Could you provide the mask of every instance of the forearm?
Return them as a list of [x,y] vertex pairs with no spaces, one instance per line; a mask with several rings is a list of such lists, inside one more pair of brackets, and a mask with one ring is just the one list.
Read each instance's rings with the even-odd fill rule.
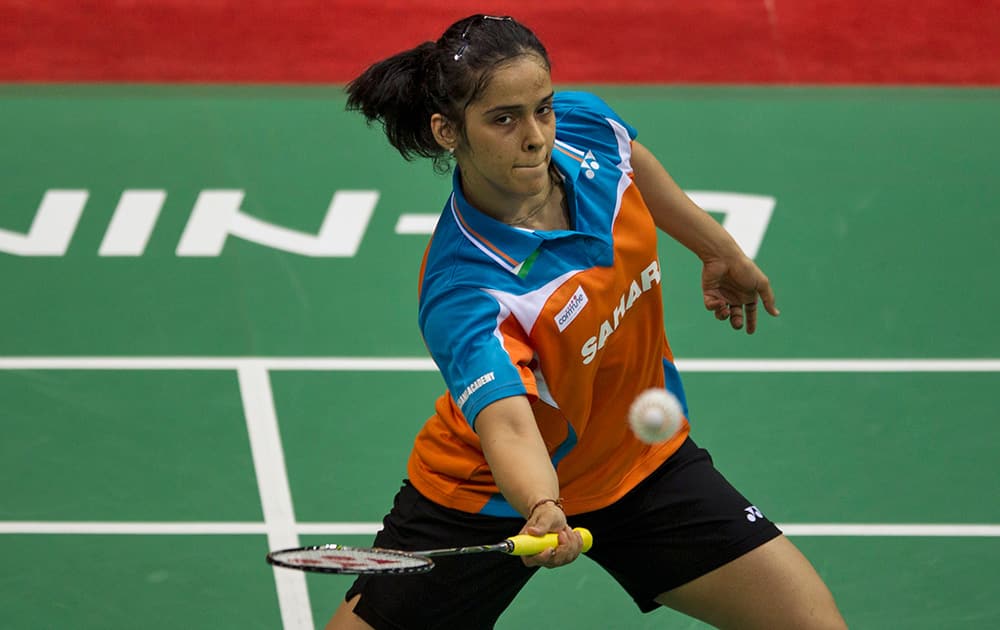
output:
[[533,505],[544,499],[557,499],[559,495],[559,482],[547,450],[539,432],[528,400],[522,396],[500,399],[484,408],[476,419],[476,428],[484,454],[500,491],[511,506],[527,518]]
[[631,160],[636,184],[644,199],[657,226],[703,260],[723,258],[742,253],[738,245],[728,232],[706,212],[700,208],[686,195],[652,153],[638,142],[633,142]]

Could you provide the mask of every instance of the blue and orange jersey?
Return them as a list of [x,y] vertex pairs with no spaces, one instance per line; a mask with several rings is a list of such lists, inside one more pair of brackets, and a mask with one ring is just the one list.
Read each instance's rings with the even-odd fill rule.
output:
[[665,333],[656,228],[634,180],[629,156],[636,132],[596,96],[566,91],[555,96],[556,138],[552,159],[566,190],[572,229],[548,231],[532,230],[507,225],[471,207],[462,195],[459,172],[426,252],[420,278],[419,323],[426,344],[448,387],[417,437],[408,465],[408,475],[418,491],[437,503],[463,511],[501,516],[518,516],[498,491],[475,431],[476,416],[487,405],[504,397],[527,395],[558,476],[567,514],[581,513],[604,507],[622,497],[671,455],[688,435],[688,423],[669,441],[647,446],[632,435],[626,418],[629,405],[645,388],[667,387],[686,405],[682,386]]

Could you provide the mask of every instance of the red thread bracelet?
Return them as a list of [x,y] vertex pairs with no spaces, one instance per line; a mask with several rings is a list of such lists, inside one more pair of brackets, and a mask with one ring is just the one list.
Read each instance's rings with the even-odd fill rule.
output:
[[528,519],[530,520],[535,510],[541,506],[547,503],[552,503],[561,510],[563,510],[563,498],[560,497],[556,499],[550,498],[542,499],[535,503],[531,508],[529,512]]

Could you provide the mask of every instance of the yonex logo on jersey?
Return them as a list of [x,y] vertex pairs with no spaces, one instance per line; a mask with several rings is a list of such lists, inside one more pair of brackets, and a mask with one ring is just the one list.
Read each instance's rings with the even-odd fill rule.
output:
[[596,171],[599,170],[600,166],[592,152],[588,150],[581,164],[581,167],[584,171],[585,176],[589,179],[593,179],[596,175]]
[[564,331],[577,316],[588,302],[588,298],[582,287],[578,287],[565,306],[555,317],[555,322],[560,332]]
[[618,327],[625,314],[634,304],[639,297],[655,285],[660,283],[661,276],[658,261],[654,261],[642,271],[637,279],[632,282],[627,293],[623,293],[618,304],[613,311],[611,319],[605,321],[601,324],[598,334],[589,338],[580,349],[584,364],[588,364],[593,361],[598,351],[604,347],[608,339]]
[[481,387],[486,384],[495,380],[495,375],[493,371],[491,371],[478,378],[467,387],[456,401],[457,405],[461,409],[470,396]]

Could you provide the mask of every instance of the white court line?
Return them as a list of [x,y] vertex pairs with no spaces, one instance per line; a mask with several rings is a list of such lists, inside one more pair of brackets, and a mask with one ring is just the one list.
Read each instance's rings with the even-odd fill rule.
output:
[[269,527],[262,522],[102,522],[82,521],[78,522],[68,521],[0,521],[0,534],[69,534],[86,535],[90,534],[107,535],[238,535],[253,534],[262,535],[267,533]]
[[399,216],[395,228],[395,234],[432,234],[436,226],[440,215],[436,214],[423,214],[407,213]]
[[788,536],[826,536],[849,537],[862,536],[907,537],[1000,537],[1000,525],[982,524],[815,524],[796,524],[778,525]]
[[[245,368],[269,371],[436,371],[436,366],[430,358],[410,357],[165,357],[0,357],[0,370],[239,370]],[[1000,372],[1000,359],[991,358],[973,359],[902,359],[678,359],[677,366],[681,372],[810,372],[887,372]]]
[[162,357],[0,357],[0,370],[209,370],[238,370],[245,367],[269,370],[335,371],[433,371],[437,368],[430,358],[389,357],[385,358],[351,357],[192,357],[166,356]]
[[[86,534],[266,534],[270,550],[298,546],[298,534],[329,535],[374,534],[381,526],[376,523],[296,523],[268,372],[274,370],[327,371],[436,371],[436,367],[430,358],[407,357],[0,357],[0,370],[237,370],[265,523],[118,523],[0,522],[0,534],[36,534],[49,533]],[[1000,372],[1000,359],[678,359],[677,366],[683,372]],[[789,524],[781,527],[789,536],[1000,536],[1000,525],[893,524]],[[301,572],[273,570],[284,630],[315,630],[305,577]]]
[[[230,522],[93,522],[31,521],[0,521],[0,534],[74,534],[78,535],[99,534],[148,535],[229,535],[266,534],[272,528],[264,523]],[[1000,524],[964,524],[928,523],[922,524],[890,523],[778,523],[779,527],[789,536],[814,537],[1000,537]],[[292,529],[300,535],[373,535],[382,527],[380,522],[329,522],[325,523],[296,523]]]
[[[293,505],[268,372],[262,366],[242,366],[237,372],[266,530],[269,549],[273,550],[299,546]],[[283,626],[284,630],[315,630],[304,573],[273,568]]]

